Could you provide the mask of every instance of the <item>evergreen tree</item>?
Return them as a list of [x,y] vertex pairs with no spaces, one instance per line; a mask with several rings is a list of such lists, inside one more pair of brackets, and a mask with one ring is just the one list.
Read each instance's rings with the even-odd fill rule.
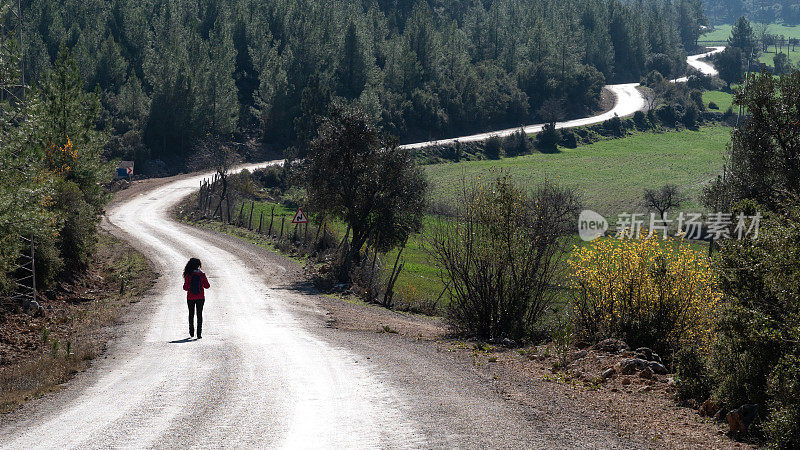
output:
[[108,196],[103,184],[111,179],[111,167],[103,162],[101,156],[108,136],[98,128],[100,102],[97,94],[85,94],[76,62],[67,48],[62,46],[52,72],[46,75],[41,85],[40,101],[35,104],[35,113],[39,118],[41,130],[38,146],[44,149],[46,169],[55,174],[55,191],[50,209],[58,219],[58,249],[67,269],[78,270],[86,267],[96,244],[96,227]]
[[344,97],[349,99],[358,98],[366,85],[368,71],[357,33],[355,24],[350,21],[345,38],[339,65],[337,72],[339,86],[338,93]]
[[235,52],[231,32],[221,16],[215,23],[210,33],[209,46],[209,65],[207,85],[205,91],[210,101],[208,115],[211,121],[206,125],[211,133],[222,135],[233,133],[236,129],[239,111],[236,85],[234,78],[236,53]]
[[717,55],[714,61],[715,66],[719,73],[720,78],[727,83],[727,87],[730,91],[731,84],[739,81],[744,77],[745,63],[744,56],[742,50],[737,47],[729,47]]
[[[7,45],[0,48],[0,79],[8,90],[0,89],[0,295],[7,295],[15,289],[12,271],[23,249],[23,236],[27,238],[33,236],[37,242],[51,237],[54,231],[48,225],[54,222],[55,216],[46,207],[48,198],[52,196],[52,182],[41,162],[44,158],[43,148],[35,144],[40,140],[38,134],[37,117],[32,109],[25,107],[22,90],[9,87],[21,84],[20,61],[13,36],[9,33],[3,37]],[[42,266],[37,274],[45,284],[53,275],[46,272],[48,266]]]
[[742,15],[732,29],[731,34],[728,40],[728,47],[734,47],[740,49],[747,65],[751,67],[751,63],[756,60],[759,53],[759,47],[753,30],[748,20]]

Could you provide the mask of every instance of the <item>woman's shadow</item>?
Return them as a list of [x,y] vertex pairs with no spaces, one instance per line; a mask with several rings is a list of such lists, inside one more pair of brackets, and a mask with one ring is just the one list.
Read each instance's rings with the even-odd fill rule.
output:
[[169,341],[169,343],[178,344],[183,343],[194,342],[195,340],[194,338],[188,337],[183,339],[177,340]]

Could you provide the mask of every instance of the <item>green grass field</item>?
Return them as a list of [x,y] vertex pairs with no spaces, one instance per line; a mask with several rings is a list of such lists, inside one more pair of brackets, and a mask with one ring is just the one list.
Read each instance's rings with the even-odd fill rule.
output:
[[710,101],[717,104],[719,108],[718,112],[725,112],[728,108],[732,106],[733,100],[733,95],[730,93],[719,91],[704,91],[703,94],[703,101],[707,108]]
[[[776,52],[774,48],[770,48],[770,50],[761,54],[759,58],[759,61],[769,66],[774,66],[774,59]],[[800,47],[797,47],[793,52],[790,46],[788,53],[789,59],[792,65],[796,66],[800,61]],[[784,45],[783,49],[783,53],[786,53],[786,48]]]
[[433,199],[445,202],[453,198],[463,179],[470,181],[478,177],[491,178],[503,170],[508,172],[516,183],[531,187],[545,179],[573,188],[582,194],[585,206],[605,215],[613,215],[641,210],[639,204],[644,188],[655,188],[668,183],[677,184],[692,200],[685,209],[698,209],[697,197],[703,186],[721,172],[725,148],[730,139],[730,129],[725,126],[703,127],[698,131],[667,132],[658,134],[642,133],[621,139],[604,141],[572,149],[565,149],[555,154],[535,154],[513,158],[432,165],[425,168],[431,185]]
[[[714,30],[701,36],[699,40],[699,43],[710,41],[723,41],[728,39],[731,35],[732,25],[728,24],[717,25]],[[778,24],[769,24],[767,32],[774,35],[783,35],[787,38],[800,38],[800,26],[786,26]],[[753,23],[754,30],[758,28],[755,23]]]

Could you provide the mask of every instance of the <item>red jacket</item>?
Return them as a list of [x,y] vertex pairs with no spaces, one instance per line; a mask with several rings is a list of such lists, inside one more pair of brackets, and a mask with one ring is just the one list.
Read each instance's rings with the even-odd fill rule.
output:
[[[205,274],[201,270],[197,269],[191,274],[185,277],[183,288],[187,293],[187,300],[197,300],[204,299],[204,289],[210,288],[210,285]],[[194,293],[190,292],[191,278],[196,275],[201,277],[201,286],[200,293]]]

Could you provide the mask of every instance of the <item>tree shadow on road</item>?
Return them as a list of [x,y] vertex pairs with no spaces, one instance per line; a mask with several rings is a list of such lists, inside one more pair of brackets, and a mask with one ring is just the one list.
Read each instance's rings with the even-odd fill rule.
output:
[[280,285],[279,288],[299,292],[303,294],[312,295],[319,295],[323,293],[321,290],[316,287],[312,280],[302,279]]

